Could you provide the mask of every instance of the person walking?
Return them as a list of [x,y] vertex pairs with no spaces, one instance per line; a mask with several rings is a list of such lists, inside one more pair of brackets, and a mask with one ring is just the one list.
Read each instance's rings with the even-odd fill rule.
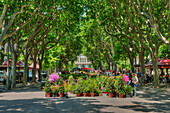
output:
[[136,85],[138,84],[138,80],[137,75],[138,74],[134,73],[133,72],[131,81],[132,83],[131,84],[134,89],[133,92],[133,96],[136,96]]
[[141,77],[141,72],[138,70],[137,76],[138,80],[138,87],[140,83],[141,86],[142,82]]

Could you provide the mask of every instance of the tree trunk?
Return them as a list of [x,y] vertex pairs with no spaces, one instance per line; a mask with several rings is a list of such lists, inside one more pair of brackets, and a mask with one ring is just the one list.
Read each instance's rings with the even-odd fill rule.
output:
[[34,63],[33,72],[32,79],[32,83],[35,83],[36,81],[36,65],[37,63],[35,57],[34,59]]
[[100,60],[99,62],[99,66],[100,70],[103,70],[102,66],[102,62]]
[[106,63],[108,64],[108,70],[110,70],[110,62]]
[[144,56],[144,52],[142,52],[139,54],[140,66],[141,74],[144,75],[145,73],[145,67]]
[[42,61],[39,61],[39,66],[38,77],[38,81],[41,82],[41,78],[42,68]]
[[16,84],[16,65],[17,59],[15,55],[14,54],[13,52],[12,59],[12,68],[11,72],[12,80],[12,84],[11,88],[15,88]]
[[154,76],[154,86],[155,88],[159,87],[159,77],[158,72],[157,59],[158,61],[157,55],[153,55],[155,56],[152,56],[152,61],[154,73],[153,78]]
[[129,58],[131,66],[131,70],[133,74],[134,73],[134,69],[133,58]]
[[23,80],[23,84],[26,85],[27,83],[28,71],[28,56],[26,56],[24,60],[24,67]]

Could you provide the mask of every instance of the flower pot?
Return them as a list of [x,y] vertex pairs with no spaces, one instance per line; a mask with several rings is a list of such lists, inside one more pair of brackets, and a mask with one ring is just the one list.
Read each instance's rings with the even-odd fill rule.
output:
[[87,95],[87,93],[83,93],[83,96],[86,97]]
[[89,94],[88,92],[88,96],[91,96],[90,92]]
[[91,93],[91,97],[94,97],[95,94],[93,93]]
[[47,93],[46,96],[47,97],[51,97],[51,93]]
[[123,94],[119,94],[119,98],[123,98],[124,95]]
[[100,96],[102,96],[102,93],[100,93]]
[[60,92],[59,97],[63,97],[63,93],[61,93]]
[[69,92],[72,93],[72,91]]
[[77,96],[80,97],[81,95],[81,93],[77,93]]
[[113,94],[111,93],[109,93],[109,97],[112,98],[113,98]]

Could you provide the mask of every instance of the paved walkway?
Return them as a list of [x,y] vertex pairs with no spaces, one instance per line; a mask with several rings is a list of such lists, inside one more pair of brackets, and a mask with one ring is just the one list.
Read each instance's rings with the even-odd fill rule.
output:
[[69,94],[69,98],[61,98],[57,97],[51,98],[45,98],[44,96],[44,92],[39,89],[35,88],[33,88],[29,89],[29,88],[10,91],[11,92],[1,92],[0,95],[0,113],[22,113],[20,112],[27,113],[131,113],[146,112],[150,112],[169,113],[170,111],[170,92],[166,90],[150,88],[151,87],[143,87],[137,92],[139,96],[132,98],[110,98],[104,94],[102,97],[78,97],[77,98],[75,94]]

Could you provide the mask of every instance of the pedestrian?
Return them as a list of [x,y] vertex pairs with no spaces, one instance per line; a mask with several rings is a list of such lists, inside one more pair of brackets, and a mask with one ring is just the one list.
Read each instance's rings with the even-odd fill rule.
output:
[[135,73],[132,74],[132,78],[131,83],[132,81],[131,85],[134,89],[133,92],[133,96],[136,96],[136,86],[138,83],[138,81],[137,74]]
[[142,82],[141,77],[141,73],[138,68],[137,79],[138,77],[138,87],[140,83],[141,86]]
[[130,69],[128,75],[129,79],[133,78],[132,77],[132,71]]

